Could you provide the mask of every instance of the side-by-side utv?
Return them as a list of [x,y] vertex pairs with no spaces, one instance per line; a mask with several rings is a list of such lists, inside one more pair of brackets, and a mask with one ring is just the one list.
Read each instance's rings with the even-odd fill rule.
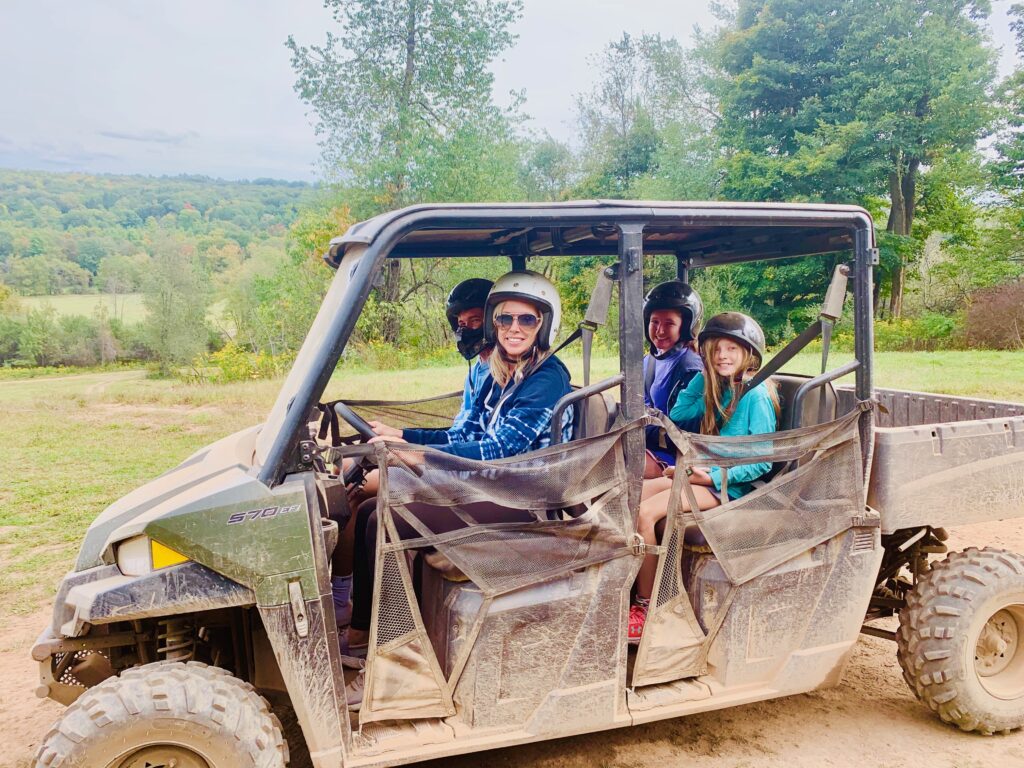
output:
[[[872,272],[877,259],[870,216],[848,206],[587,201],[558,204],[434,205],[410,207],[357,224],[332,243],[325,259],[337,274],[267,421],[215,443],[107,508],[88,528],[74,569],[61,582],[50,624],[32,648],[42,675],[38,693],[69,705],[38,750],[38,766],[286,766],[289,750],[266,698],[288,699],[316,767],[381,767],[676,717],[836,685],[861,631],[891,638],[914,693],[948,723],[989,734],[1024,725],[1024,557],[990,547],[946,554],[944,526],[1024,516],[1024,405],[876,389],[872,381]],[[345,375],[338,362],[387,259],[489,257],[520,270],[534,257],[598,257],[615,263],[594,270],[594,294],[580,331],[585,343],[605,318],[611,296],[617,296],[619,372],[600,382],[586,380],[558,403],[554,424],[571,408],[573,435],[544,449],[496,461],[472,461],[424,447],[364,443],[369,403],[336,404],[327,393]],[[828,259],[836,267],[818,319],[766,363],[758,379],[772,378],[783,400],[778,432],[746,438],[687,434],[644,406],[643,266],[648,258],[672,258],[682,281],[694,270],[745,262],[762,263],[769,281],[773,259]],[[330,583],[331,554],[350,515],[344,484],[373,466],[380,470],[373,607],[362,707],[349,712]],[[646,545],[636,531],[646,428],[662,427],[678,449],[677,465],[732,467],[765,461],[772,467],[751,493],[705,512],[683,512],[678,499],[693,497],[685,472],[675,472],[673,501],[659,545]],[[783,364],[812,341],[825,349],[845,302],[855,330],[855,360],[808,378],[783,372]],[[631,587],[644,555],[659,556],[654,595],[641,643],[632,648],[625,637]],[[396,526],[416,503],[448,507],[466,519],[465,528],[439,533],[417,520],[417,539],[399,538]],[[471,518],[477,501],[530,512],[532,522],[479,523]],[[899,631],[869,622],[899,614]],[[357,430],[328,429],[337,413]]]

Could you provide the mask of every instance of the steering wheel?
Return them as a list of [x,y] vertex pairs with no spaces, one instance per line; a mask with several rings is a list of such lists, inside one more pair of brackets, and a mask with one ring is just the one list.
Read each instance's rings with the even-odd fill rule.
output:
[[[377,435],[367,421],[360,416],[348,406],[341,402],[336,402],[334,406],[336,414],[354,428],[358,434],[362,437],[364,442]],[[345,486],[361,485],[370,465],[364,456],[351,463],[348,469],[344,472],[342,480]]]
[[334,406],[336,414],[347,422],[365,441],[377,436],[377,434],[366,420],[360,416],[348,406],[341,402],[336,402]]

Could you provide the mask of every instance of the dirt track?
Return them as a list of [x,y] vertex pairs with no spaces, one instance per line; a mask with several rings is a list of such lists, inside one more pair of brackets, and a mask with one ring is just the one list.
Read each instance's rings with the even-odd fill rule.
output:
[[[1024,767],[1024,734],[986,738],[962,733],[940,722],[914,698],[902,680],[891,641],[862,636],[841,685],[837,688],[633,728],[491,752],[445,761],[444,766],[542,766],[548,768],[683,766],[727,768],[817,768],[821,766],[884,766],[888,768],[993,768]],[[0,768],[26,767],[50,725],[62,709],[52,701],[35,699],[36,667],[28,655],[29,646],[50,617],[48,605],[34,614],[8,621],[0,641],[0,700],[3,712],[4,751],[0,756]],[[1015,521],[954,529],[950,548],[987,545],[1024,552],[1024,526]],[[293,760],[293,768],[305,768],[305,760]]]

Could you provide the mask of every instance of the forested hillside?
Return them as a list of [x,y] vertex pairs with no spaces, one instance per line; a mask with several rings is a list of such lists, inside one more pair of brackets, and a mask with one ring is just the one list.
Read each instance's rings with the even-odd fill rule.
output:
[[[91,365],[121,361],[154,361],[164,369],[198,360],[202,354],[219,349],[250,313],[250,297],[259,291],[260,281],[288,262],[289,227],[303,228],[302,216],[316,216],[320,192],[310,184],[262,179],[249,182],[235,182],[203,177],[153,177],[62,174],[0,170],[0,365]],[[89,305],[89,312],[61,313],[49,300],[20,301],[21,296],[63,297],[70,294],[85,295],[75,306]],[[124,295],[142,293],[142,322],[105,308],[124,306]],[[86,295],[107,294],[108,301],[88,303]]]
[[155,231],[189,244],[201,254],[209,254],[216,267],[226,267],[231,260],[243,258],[247,250],[275,238],[281,238],[301,207],[311,199],[314,189],[306,183],[269,180],[232,182],[202,177],[166,177],[102,176],[0,170],[0,281],[21,295],[139,291]]

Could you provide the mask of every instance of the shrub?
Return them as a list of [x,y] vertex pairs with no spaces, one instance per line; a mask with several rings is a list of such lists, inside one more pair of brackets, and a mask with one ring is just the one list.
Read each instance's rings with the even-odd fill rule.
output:
[[915,317],[876,322],[874,330],[875,351],[932,351],[956,348],[963,346],[957,317],[925,312]]
[[224,382],[232,382],[259,379],[272,378],[287,371],[292,360],[292,356],[283,356],[273,357],[266,352],[254,353],[245,350],[234,342],[229,342],[208,356],[208,364],[216,369],[216,380]]
[[1017,282],[983,289],[974,293],[969,304],[966,317],[966,336],[969,346],[994,349],[1015,350],[1024,349],[1024,282]]

